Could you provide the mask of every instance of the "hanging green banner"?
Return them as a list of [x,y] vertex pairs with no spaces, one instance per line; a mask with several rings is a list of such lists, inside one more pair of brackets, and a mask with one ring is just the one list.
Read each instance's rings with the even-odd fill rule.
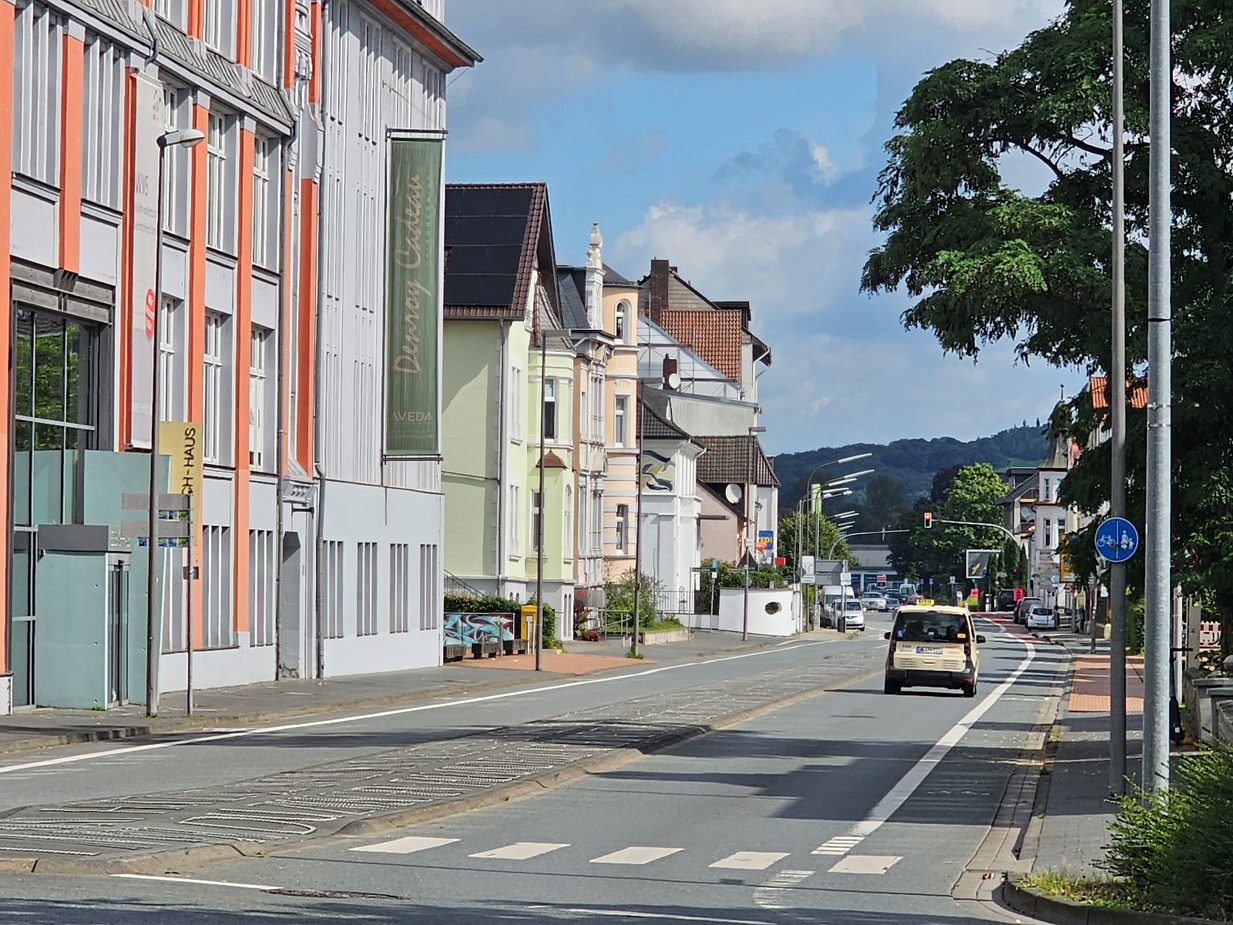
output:
[[439,455],[438,404],[438,358],[441,189],[443,139],[429,138],[393,138],[389,140],[389,172],[385,422],[385,453],[387,457]]

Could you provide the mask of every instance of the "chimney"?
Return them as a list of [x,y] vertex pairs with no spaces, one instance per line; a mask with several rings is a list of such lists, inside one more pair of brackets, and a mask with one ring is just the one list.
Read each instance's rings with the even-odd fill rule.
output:
[[670,390],[673,388],[670,382],[670,378],[678,372],[678,358],[665,356],[663,360],[663,385],[666,390]]
[[668,260],[652,259],[651,266],[648,313],[654,323],[659,324],[663,313],[668,307],[668,301],[669,281],[671,270]]

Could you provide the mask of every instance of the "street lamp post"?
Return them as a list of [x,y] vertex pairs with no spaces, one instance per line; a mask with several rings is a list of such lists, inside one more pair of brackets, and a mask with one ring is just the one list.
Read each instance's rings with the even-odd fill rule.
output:
[[766,432],[766,428],[761,426],[750,426],[748,429],[749,441],[747,449],[747,473],[746,496],[745,564],[743,602],[742,640],[748,640],[749,609],[748,611],[750,545],[749,538],[752,526],[756,538],[756,513],[759,507],[754,505],[756,498],[750,499],[750,495],[756,495],[755,477],[753,471],[753,449],[757,434]]
[[[195,128],[165,132],[157,140],[159,151],[157,172],[154,306],[151,345],[152,379],[151,392],[151,419],[148,512],[148,539],[146,655],[146,716],[157,716],[157,675],[158,659],[156,553],[158,547],[158,471],[160,404],[159,349],[160,345],[160,320],[162,304],[162,252],[165,155],[169,147],[192,147],[204,140],[204,134]],[[191,647],[192,626],[186,628],[186,643]],[[191,699],[187,706],[191,712]]]

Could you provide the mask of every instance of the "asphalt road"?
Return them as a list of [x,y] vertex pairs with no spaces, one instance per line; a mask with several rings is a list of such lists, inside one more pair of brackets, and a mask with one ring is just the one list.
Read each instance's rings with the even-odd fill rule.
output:
[[[735,728],[714,732],[630,764],[536,796],[376,836],[312,841],[259,858],[170,872],[167,878],[8,876],[0,878],[0,916],[25,923],[228,923],[258,920],[476,923],[574,921],[885,925],[961,925],[1018,920],[987,904],[955,901],[952,891],[981,847],[1045,701],[1058,682],[1058,656],[991,629],[983,653],[981,695],[973,701],[954,693],[914,690],[894,698],[881,693],[881,675],[864,678]],[[426,711],[253,736],[242,749],[211,743],[113,756],[97,749],[91,759],[0,775],[0,790],[9,804],[11,782],[31,793],[43,787],[61,794],[88,788],[97,775],[104,786],[130,793],[165,789],[165,775],[186,775],[190,781],[240,779],[270,767],[303,767],[347,753],[379,750],[412,736],[491,724],[492,702]],[[692,685],[749,672],[790,671],[842,645],[879,665],[886,619],[872,616],[866,639],[815,646],[785,646],[761,655],[496,701],[504,724],[551,716],[584,703],[618,702],[632,693],[680,696]]]

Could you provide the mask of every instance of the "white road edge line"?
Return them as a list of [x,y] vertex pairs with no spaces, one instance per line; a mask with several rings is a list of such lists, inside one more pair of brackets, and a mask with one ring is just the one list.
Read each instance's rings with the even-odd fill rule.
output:
[[1011,634],[1006,634],[1026,647],[1026,656],[1007,679],[997,687],[937,741],[917,764],[912,767],[863,820],[849,830],[849,836],[858,836],[862,840],[879,829],[911,796],[948,753],[980,719],[1016,682],[1033,662],[1036,652],[1034,645]]
[[[763,920],[747,920],[646,912],[612,909],[586,908],[565,908],[565,912],[590,916],[597,916],[623,918],[650,919],[665,921],[677,921],[701,923],[713,923],[713,925],[774,925],[774,923]],[[548,907],[539,906],[531,908],[544,909]]]
[[236,889],[263,891],[269,891],[279,889],[278,887],[267,885],[177,877],[173,876],[148,875],[127,873],[117,873],[110,876],[117,878],[132,879],[148,881],[201,885],[225,887]]
[[631,680],[665,672],[791,651],[797,649],[827,644],[826,640],[801,643],[790,648],[773,648],[693,662],[662,666],[628,674],[579,680],[463,699],[431,703],[364,714],[265,727],[257,727],[234,732],[208,734],[196,737],[124,747],[0,767],[0,775],[23,770],[64,765],[135,753],[242,738],[359,722],[377,719],[548,693],[583,686]]

